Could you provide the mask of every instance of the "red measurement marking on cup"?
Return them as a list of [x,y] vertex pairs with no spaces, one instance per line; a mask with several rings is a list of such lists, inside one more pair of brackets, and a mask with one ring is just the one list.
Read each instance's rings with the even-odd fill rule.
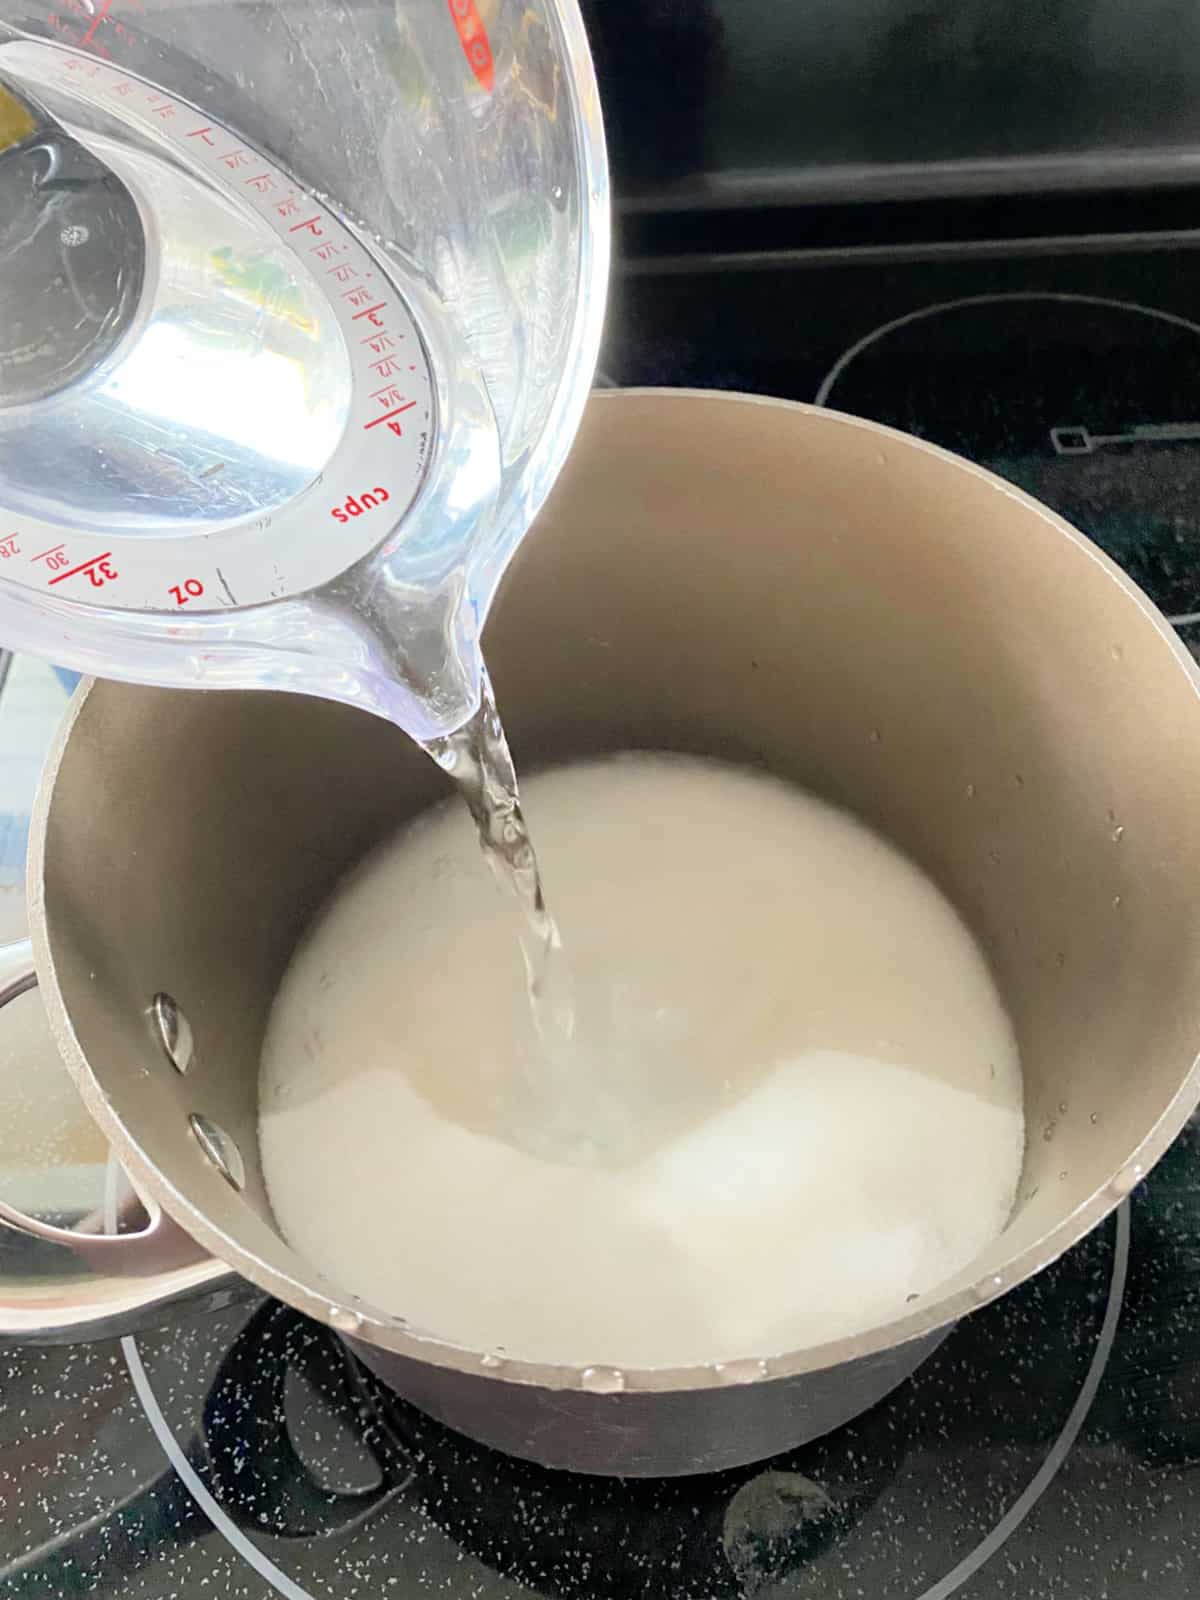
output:
[[101,4],[93,14],[91,23],[80,41],[81,47],[86,48],[93,42],[96,33],[100,26],[107,18],[114,0],[101,0]]
[[369,512],[388,502],[391,498],[389,490],[377,484],[372,490],[348,497],[341,505],[331,508],[331,517],[342,524]]
[[448,6],[465,56],[478,82],[489,94],[494,90],[494,59],[488,35],[474,0],[448,0]]
[[378,402],[381,408],[391,415],[396,414],[388,408],[395,406],[404,407],[404,394],[399,385],[394,383],[389,383],[377,390],[372,392],[370,397]]
[[390,430],[398,435],[401,433],[401,425],[393,421],[396,417],[416,406],[417,401],[413,400],[364,424],[364,432],[383,423],[387,423]]
[[116,579],[119,575],[110,565],[112,552],[105,552],[57,575],[48,581],[51,586],[85,572],[92,587],[103,587],[106,582]]
[[18,537],[15,533],[0,539],[0,559],[7,560],[18,554],[20,549]]
[[[80,20],[70,23],[54,9],[46,19],[52,29],[78,48],[89,50],[106,60],[112,60],[112,52],[98,35],[103,27],[104,34],[123,42],[130,39],[130,32],[119,17],[113,15],[115,0],[99,0],[98,5],[92,0],[60,0],[60,9]],[[139,0],[121,0],[123,9],[144,15],[144,7]]]
[[70,560],[65,551],[65,544],[60,544],[38,553],[30,558],[31,564],[44,560],[49,570],[59,570],[70,565]]
[[183,584],[169,587],[169,592],[178,606],[183,606],[191,599],[202,597],[205,588],[200,580],[190,577]]

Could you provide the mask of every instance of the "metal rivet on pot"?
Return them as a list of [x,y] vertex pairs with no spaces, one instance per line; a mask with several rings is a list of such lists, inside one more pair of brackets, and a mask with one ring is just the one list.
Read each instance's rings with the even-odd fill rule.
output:
[[487,1352],[480,1359],[480,1364],[483,1368],[494,1371],[502,1368],[505,1364],[504,1358],[499,1355],[492,1352]]
[[245,1183],[245,1168],[240,1152],[235,1142],[212,1120],[200,1113],[192,1113],[189,1117],[189,1123],[193,1134],[204,1153],[221,1175],[236,1189],[242,1191]]
[[625,1376],[619,1369],[605,1367],[588,1367],[581,1372],[580,1379],[581,1387],[589,1392],[601,1394],[614,1394],[623,1391],[625,1387]]
[[149,1014],[167,1059],[182,1074],[187,1072],[192,1063],[194,1052],[194,1038],[190,1023],[172,996],[164,991],[154,995]]
[[769,1369],[766,1360],[745,1359],[715,1364],[714,1369],[721,1382],[735,1384],[758,1381],[769,1376]]
[[364,1319],[362,1315],[354,1310],[331,1304],[328,1314],[328,1319],[331,1325],[339,1331],[347,1333],[356,1333],[363,1327]]

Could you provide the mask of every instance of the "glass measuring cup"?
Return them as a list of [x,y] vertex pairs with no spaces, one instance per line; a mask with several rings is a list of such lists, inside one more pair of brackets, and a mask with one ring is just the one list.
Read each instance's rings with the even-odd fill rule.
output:
[[85,672],[174,686],[287,688],[363,705],[427,742],[461,725],[479,701],[478,635],[503,569],[564,461],[590,384],[600,333],[609,251],[607,173],[595,84],[576,0],[187,0],[0,0],[0,639]]

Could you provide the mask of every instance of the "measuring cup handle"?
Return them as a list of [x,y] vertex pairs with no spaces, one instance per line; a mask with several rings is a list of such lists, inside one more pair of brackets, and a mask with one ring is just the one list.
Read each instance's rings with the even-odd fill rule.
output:
[[[128,1215],[132,1199],[148,1219],[140,1230],[109,1235],[101,1232],[106,1220],[98,1212],[74,1228],[64,1228],[33,1218],[0,1199],[0,1228],[52,1247],[50,1263],[32,1274],[8,1262],[0,1239],[0,1338],[47,1343],[115,1337],[169,1320],[166,1310],[183,1302],[200,1302],[212,1308],[255,1292],[236,1273],[206,1252],[150,1198],[131,1191],[117,1216]],[[0,1009],[38,984],[29,940],[0,946]],[[74,1281],[64,1267],[70,1265],[59,1252],[68,1252],[87,1273]]]

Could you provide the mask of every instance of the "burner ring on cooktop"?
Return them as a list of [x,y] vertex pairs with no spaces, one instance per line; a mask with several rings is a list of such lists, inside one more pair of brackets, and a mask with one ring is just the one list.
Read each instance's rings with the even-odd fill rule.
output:
[[[614,1480],[580,1479],[504,1459],[445,1430],[398,1401],[382,1400],[373,1379],[361,1374],[362,1393],[375,1398],[390,1445],[373,1429],[371,1448],[381,1459],[389,1447],[396,1455],[384,1477],[393,1485],[375,1499],[357,1496],[368,1514],[341,1519],[336,1532],[369,1527],[377,1546],[388,1538],[388,1502],[401,1496],[409,1525],[415,1513],[487,1571],[563,1600],[615,1594],[635,1569],[642,1575],[641,1592],[679,1597],[692,1594],[745,1596],[839,1545],[855,1519],[886,1492],[909,1439],[894,1399],[804,1450],[738,1472],[633,1486]],[[1067,1459],[1085,1421],[1111,1353],[1123,1299],[1131,1236],[1128,1201],[1117,1211],[1105,1296],[1103,1276],[1109,1229],[1093,1235],[1065,1260],[1086,1255],[1087,1294],[1070,1299],[1080,1328],[1105,1305],[1085,1371],[1065,1418],[1024,1487],[966,1555],[912,1600],[947,1600],[997,1553],[1028,1517]],[[176,1471],[216,1528],[274,1590],[292,1600],[313,1600],[328,1584],[309,1590],[256,1545],[206,1486],[186,1444],[173,1432],[135,1339],[121,1341],[125,1359],[148,1419]],[[980,1343],[985,1374],[1005,1349],[1021,1368],[1029,1329],[1045,1324],[1037,1286],[1067,1268],[1063,1263],[966,1322],[960,1333],[992,1326]],[[267,1342],[247,1352],[259,1362],[279,1362],[284,1322],[329,1343],[335,1359],[341,1351],[327,1331],[312,1329],[286,1307],[268,1304],[246,1327],[263,1327]],[[952,1420],[960,1409],[953,1393],[939,1401],[939,1379],[933,1377],[921,1402],[941,1406]],[[565,1512],[567,1537],[548,1552],[545,1528]],[[983,1389],[971,1353],[956,1381]],[[613,1588],[595,1568],[609,1551]],[[298,1557],[323,1541],[292,1539]],[[264,1515],[256,1519],[265,1534],[282,1532]],[[665,1527],[677,1544],[657,1544],[654,1535]],[[632,1563],[628,1572],[614,1556],[623,1545]],[[239,1393],[244,1375],[234,1374],[231,1392]],[[1058,1292],[1046,1281],[1047,1298]]]
[[1172,621],[1183,622],[1200,611],[1200,322],[1146,304],[1083,294],[1028,291],[974,295],[924,305],[875,327],[842,351],[820,384],[815,399],[927,439],[988,467],[1046,503],[1095,540],[1129,574]]

